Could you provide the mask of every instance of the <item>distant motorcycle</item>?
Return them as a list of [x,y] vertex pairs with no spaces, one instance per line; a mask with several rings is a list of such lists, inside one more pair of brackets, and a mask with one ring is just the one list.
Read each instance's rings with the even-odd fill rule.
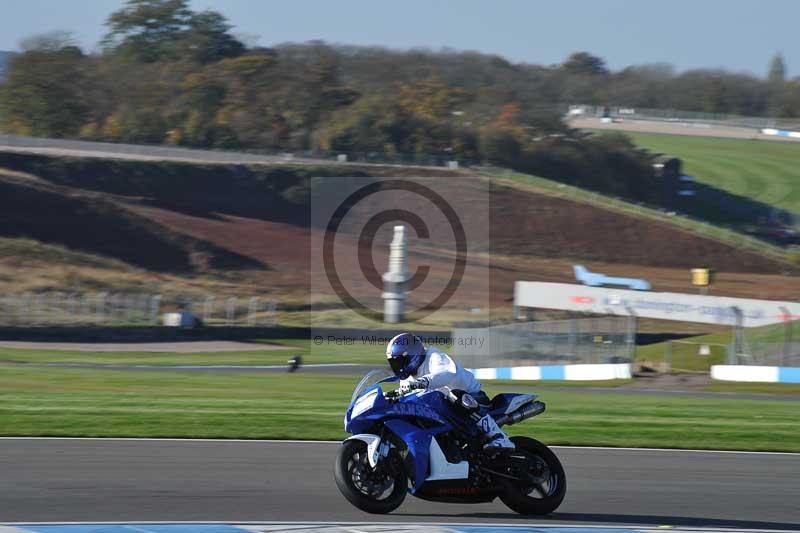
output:
[[534,395],[520,394],[501,394],[494,397],[489,407],[481,407],[472,396],[462,391],[413,393],[402,395],[395,391],[383,391],[382,387],[399,379],[378,369],[366,374],[356,387],[344,419],[345,430],[353,435],[344,441],[336,456],[334,475],[339,490],[350,503],[363,511],[382,514],[391,512],[401,505],[408,492],[421,499],[452,503],[486,503],[498,497],[510,508],[520,514],[543,515],[554,511],[562,502],[566,489],[565,472],[559,460],[547,446],[532,438],[512,437],[516,451],[483,450],[482,435],[474,424],[475,417],[489,412],[500,426],[513,424],[540,414],[545,410],[545,404]]

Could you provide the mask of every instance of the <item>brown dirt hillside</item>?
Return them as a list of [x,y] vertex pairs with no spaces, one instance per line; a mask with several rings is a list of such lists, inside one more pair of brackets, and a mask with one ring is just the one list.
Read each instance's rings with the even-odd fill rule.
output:
[[[173,229],[217,243],[236,243],[236,249],[239,253],[270,264],[273,269],[258,276],[264,289],[286,293],[307,287],[310,281],[310,247],[313,238],[319,243],[321,231],[284,224],[230,217],[210,220],[148,207],[136,207],[137,212]],[[466,273],[463,284],[466,291],[458,293],[452,303],[459,307],[467,307],[479,302],[487,302],[494,308],[508,308],[513,294],[513,283],[518,280],[534,280],[560,282],[574,282],[572,267],[574,259],[494,255]],[[800,299],[800,277],[771,274],[720,272],[716,277],[713,293],[744,297],[782,299]],[[643,277],[652,282],[656,291],[691,292],[688,269],[644,266],[612,262],[582,261],[589,268],[612,275]],[[424,264],[449,273],[453,262],[449,254],[443,253],[438,255],[426,250],[413,252],[410,256],[410,269]],[[359,278],[360,274],[353,265],[346,263],[337,266],[343,278]],[[375,263],[380,267],[388,261],[386,250],[372,250]],[[374,301],[376,293],[369,287],[362,287],[363,291],[357,296]],[[424,301],[433,290],[422,287],[420,292],[414,295]],[[357,244],[352,240],[349,244],[355,256]],[[320,286],[325,282],[317,278],[314,286]],[[313,269],[313,273],[320,274],[319,269]],[[490,294],[483,293],[489,286]]]
[[[505,190],[492,203],[491,244],[475,269],[467,271],[463,285],[481,291],[491,284],[492,305],[507,306],[512,294],[513,282],[520,279],[567,282],[573,281],[572,264],[581,262],[594,269],[616,275],[640,276],[652,281],[655,290],[689,291],[688,270],[704,260],[717,269],[715,291],[720,294],[767,298],[800,298],[800,277],[781,275],[786,265],[660,224],[619,215],[610,211],[534,194]],[[289,224],[231,216],[209,219],[147,206],[131,206],[136,212],[174,230],[233,249],[240,254],[271,265],[273,271],[266,275],[264,282],[279,286],[308,286],[311,273],[319,275],[321,268],[310,268],[312,243],[321,243],[322,230]],[[435,242],[411,249],[410,269],[423,265],[449,273],[452,268],[452,250],[437,247]],[[367,251],[379,269],[388,262],[387,249],[379,247]],[[343,278],[361,278],[354,263],[337,264]],[[344,245],[349,246],[353,257],[358,255],[358,245],[354,237],[349,241],[343,236]],[[390,239],[388,226],[378,233],[376,242],[385,243]],[[661,242],[662,246],[646,246],[649,239]],[[570,216],[578,218],[581,223],[569,224]],[[419,294],[422,300],[427,294],[424,285]],[[370,287],[365,287],[365,293],[374,293]],[[322,280],[314,280],[315,285],[323,285]],[[542,211],[552,213],[543,217]]]
[[[0,167],[8,163],[14,172],[0,178],[0,237],[21,237],[109,256],[151,271],[197,271],[199,261],[204,268],[223,273],[232,284],[238,278],[286,293],[302,293],[319,284],[322,269],[312,267],[312,251],[323,233],[309,223],[308,182],[314,176],[418,175],[422,170],[390,167],[265,167],[91,160],[33,157],[0,158]],[[514,280],[572,281],[571,265],[577,262],[611,274],[639,276],[649,279],[657,290],[689,290],[687,268],[706,265],[718,271],[716,290],[720,294],[785,298],[800,298],[800,278],[784,274],[793,270],[792,266],[661,223],[629,216],[595,206],[501,186],[493,186],[488,204],[477,179],[460,172],[438,171],[430,178],[457,177],[448,193],[448,201],[490,209],[490,222],[469,244],[481,259],[465,274],[463,290],[453,304],[468,307],[477,299],[508,307]],[[429,265],[436,278],[446,278],[453,267],[453,249],[433,231],[428,242],[411,250],[411,267]],[[347,256],[370,256],[381,273],[388,260],[386,247],[359,250],[356,233],[341,236]],[[361,278],[356,260],[343,264],[342,277]],[[375,299],[375,289],[366,281],[355,288]],[[377,233],[376,243],[388,243],[388,224]],[[420,299],[437,288],[421,286]],[[412,203],[404,206],[411,211],[422,208]],[[225,274],[237,268],[242,272],[232,277]],[[27,180],[20,173],[32,175]]]
[[173,231],[133,212],[111,196],[83,191],[0,174],[0,237],[26,238],[45,243],[62,245],[70,249],[117,259],[128,264],[154,271],[188,273],[213,269],[264,268],[265,265],[223,247]]
[[759,254],[685,231],[669,224],[636,217],[565,199],[527,193],[498,186],[492,199],[492,251],[499,254],[554,258],[565,258],[660,267],[685,268],[707,266],[721,272],[782,273],[793,269],[789,266]]

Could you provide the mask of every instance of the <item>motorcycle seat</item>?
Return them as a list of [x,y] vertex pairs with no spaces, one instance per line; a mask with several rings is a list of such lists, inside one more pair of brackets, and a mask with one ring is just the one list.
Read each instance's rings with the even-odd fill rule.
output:
[[493,414],[508,414],[518,409],[524,405],[534,401],[537,397],[537,395],[509,393],[497,394],[492,399],[489,408],[489,412]]

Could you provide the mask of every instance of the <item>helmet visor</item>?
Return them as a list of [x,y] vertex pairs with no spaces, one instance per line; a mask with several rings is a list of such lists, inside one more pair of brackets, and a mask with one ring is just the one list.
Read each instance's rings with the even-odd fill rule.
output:
[[407,367],[409,363],[409,359],[408,355],[404,354],[389,358],[389,364],[393,372],[397,375],[401,375]]

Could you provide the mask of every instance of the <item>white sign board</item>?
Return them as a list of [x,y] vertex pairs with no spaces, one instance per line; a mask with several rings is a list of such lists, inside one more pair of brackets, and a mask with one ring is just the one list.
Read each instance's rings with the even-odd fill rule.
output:
[[737,314],[741,313],[742,327],[762,326],[800,319],[800,303],[795,302],[712,296],[593,287],[574,284],[516,281],[514,298],[515,306],[573,311],[612,315],[633,315],[639,317],[700,323],[737,325]]

